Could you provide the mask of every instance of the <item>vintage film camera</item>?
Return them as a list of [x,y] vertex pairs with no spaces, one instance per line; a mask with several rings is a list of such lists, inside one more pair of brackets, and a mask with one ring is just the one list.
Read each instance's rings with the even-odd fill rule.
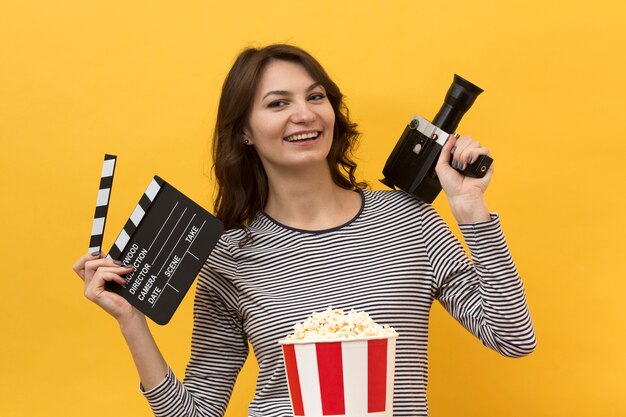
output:
[[[398,188],[415,195],[420,199],[428,203],[432,203],[442,188],[435,171],[435,167],[442,148],[448,139],[450,133],[454,132],[464,114],[472,106],[477,96],[484,91],[456,74],[447,94],[444,103],[435,117],[432,123],[418,115],[414,116],[405,129],[385,164],[383,171],[384,179],[379,181],[392,188]],[[493,160],[489,156],[481,155],[473,164],[469,164],[464,170],[457,170],[463,175],[477,178],[481,178],[485,175]]]

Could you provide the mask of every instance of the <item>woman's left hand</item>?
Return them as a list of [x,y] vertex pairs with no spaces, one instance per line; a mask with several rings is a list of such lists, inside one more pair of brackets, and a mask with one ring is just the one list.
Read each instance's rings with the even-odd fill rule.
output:
[[450,204],[453,213],[459,224],[473,223],[491,219],[484,198],[484,194],[492,177],[494,168],[492,164],[483,178],[465,177],[452,167],[450,161],[455,166],[461,169],[465,168],[467,164],[475,162],[480,155],[489,155],[489,150],[478,143],[469,136],[462,136],[458,139],[452,134],[442,149],[436,168],[437,175]]

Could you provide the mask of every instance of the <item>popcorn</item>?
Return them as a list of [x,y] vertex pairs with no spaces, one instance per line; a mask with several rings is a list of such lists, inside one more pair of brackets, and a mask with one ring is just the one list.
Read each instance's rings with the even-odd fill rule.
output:
[[294,325],[294,333],[287,336],[285,340],[293,342],[310,342],[326,340],[349,339],[363,337],[385,337],[397,335],[396,331],[388,325],[381,326],[373,321],[368,313],[351,310],[346,314],[341,310],[328,307],[324,312],[315,312],[307,319],[303,322]]

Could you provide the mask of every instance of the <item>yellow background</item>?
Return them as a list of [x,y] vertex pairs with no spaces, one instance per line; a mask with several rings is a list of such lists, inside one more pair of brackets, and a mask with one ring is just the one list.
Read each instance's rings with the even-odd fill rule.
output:
[[[404,126],[416,112],[430,119],[438,109],[455,71],[485,89],[458,129],[489,146],[496,161],[496,174],[487,195],[490,208],[500,212],[506,235],[524,281],[538,337],[538,351],[520,360],[506,359],[486,349],[435,305],[431,325],[429,398],[432,416],[625,416],[626,338],[625,188],[626,148],[625,5],[617,0],[555,2],[543,0],[384,1],[135,1],[19,0],[0,4],[0,253],[2,265],[0,316],[0,416],[150,416],[150,410],[139,392],[135,369],[114,321],[82,296],[82,286],[69,267],[87,248],[103,153],[119,155],[105,245],[109,247],[153,174],[158,174],[208,208],[213,192],[208,151],[221,83],[237,52],[245,46],[284,41],[300,45],[317,57],[346,93],[353,117],[364,134],[358,153],[361,176],[377,189],[383,165]],[[182,376],[190,349],[191,294],[167,327],[152,326],[161,349],[178,376]],[[253,391],[256,364],[250,360],[239,380],[227,416],[244,416]],[[447,220],[452,220],[444,197],[434,203]]]

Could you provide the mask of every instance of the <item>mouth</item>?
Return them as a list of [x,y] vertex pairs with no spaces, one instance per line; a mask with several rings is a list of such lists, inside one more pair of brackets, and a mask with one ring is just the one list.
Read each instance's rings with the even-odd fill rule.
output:
[[288,136],[284,138],[285,141],[290,142],[303,142],[315,140],[317,138],[318,138],[321,133],[320,131],[313,131],[311,132],[307,132],[299,133]]

